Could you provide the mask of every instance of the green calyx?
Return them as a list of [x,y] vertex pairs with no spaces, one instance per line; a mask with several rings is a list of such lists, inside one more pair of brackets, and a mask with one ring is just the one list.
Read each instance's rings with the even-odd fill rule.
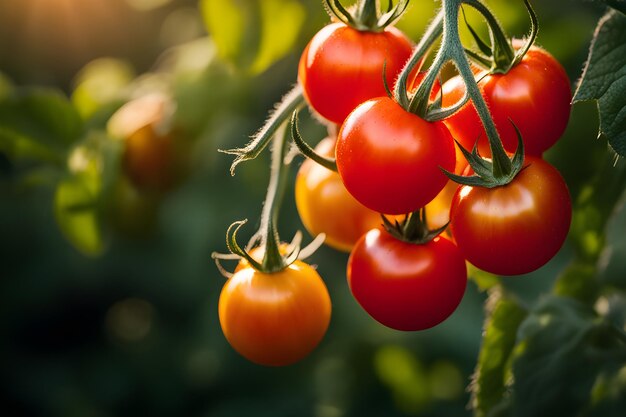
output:
[[335,18],[347,25],[357,30],[377,32],[383,31],[386,27],[396,22],[401,17],[408,7],[409,0],[400,0],[394,5],[392,1],[388,1],[388,6],[385,11],[381,10],[380,0],[358,0],[353,7],[348,9],[343,6],[339,0],[324,0],[323,4],[331,18]]
[[219,261],[230,259],[246,259],[251,267],[263,273],[267,274],[280,272],[297,260],[312,254],[323,241],[324,235],[319,236],[305,248],[301,250],[301,233],[297,233],[291,243],[281,250],[281,242],[277,227],[278,216],[288,177],[286,167],[286,155],[289,148],[286,131],[286,123],[283,123],[273,137],[271,174],[261,218],[261,224],[259,229],[250,240],[246,248],[250,249],[260,247],[263,253],[262,261],[258,261],[251,256],[248,251],[240,246],[237,241],[237,232],[248,220],[237,221],[231,224],[226,233],[226,244],[231,254],[212,253],[212,257],[216,262],[218,267],[227,278],[230,274],[222,268]]
[[[485,14],[492,16],[480,0],[442,0],[441,18],[435,19],[436,25],[432,25],[427,31],[429,41],[433,42],[438,34],[442,34],[441,45],[422,81],[411,99],[407,97],[405,80],[411,70],[410,65],[418,62],[418,53],[426,53],[427,43],[420,48],[420,43],[409,62],[400,75],[394,93],[395,98],[404,108],[430,122],[443,119],[471,100],[485,130],[489,144],[492,160],[483,159],[475,149],[471,152],[464,150],[464,154],[476,174],[469,178],[446,172],[449,178],[461,184],[491,188],[508,184],[521,171],[524,158],[524,147],[518,130],[519,145],[516,153],[512,159],[507,155],[497,130],[472,69],[465,49],[461,43],[458,25],[460,11],[463,4],[468,4],[476,7]],[[466,90],[463,98],[448,108],[441,108],[440,99],[431,104],[429,98],[433,86],[443,67],[449,63],[454,64]],[[491,21],[495,23],[495,16]]]
[[338,171],[335,158],[326,157],[319,154],[307,143],[301,135],[298,128],[298,112],[296,109],[292,115],[290,122],[292,140],[302,155],[313,160],[313,161],[330,170],[336,172]]
[[514,155],[511,159],[505,154],[496,152],[493,159],[489,160],[484,158],[479,155],[477,147],[477,142],[471,152],[465,149],[459,142],[455,140],[457,145],[475,174],[471,176],[461,176],[442,169],[445,175],[453,181],[461,185],[478,186],[488,188],[493,188],[505,185],[511,182],[515,177],[524,167],[524,146],[522,137],[516,125],[511,121],[518,138],[518,146]]
[[510,40],[506,35],[495,17],[487,7],[480,0],[463,0],[463,2],[478,11],[485,19],[489,28],[490,38],[490,45],[485,42],[472,27],[468,22],[463,11],[463,15],[466,25],[475,41],[479,51],[474,51],[470,49],[465,49],[466,54],[474,61],[484,68],[488,69],[490,74],[505,74],[521,61],[534,42],[538,31],[538,23],[536,15],[528,0],[523,0],[530,17],[531,23],[531,28],[530,33],[522,48],[515,51]]
[[428,229],[425,207],[409,214],[401,221],[396,220],[392,223],[385,215],[381,215],[385,230],[395,238],[404,242],[412,244],[426,244],[442,233],[448,227],[447,223],[440,228],[433,230]]

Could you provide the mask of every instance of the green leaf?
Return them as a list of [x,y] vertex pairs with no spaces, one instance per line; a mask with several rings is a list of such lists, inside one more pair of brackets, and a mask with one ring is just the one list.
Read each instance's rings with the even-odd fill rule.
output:
[[609,143],[616,153],[622,156],[626,156],[626,16],[612,9],[600,20],[592,42],[588,59],[579,85],[574,97],[574,101],[597,100],[600,122],[600,135],[607,137]]
[[595,263],[576,261],[567,267],[565,271],[559,276],[554,285],[553,293],[560,296],[565,296],[573,298],[587,304],[593,304],[598,295],[598,282]]
[[62,163],[68,150],[81,136],[83,132],[83,124],[82,120],[72,105],[66,97],[56,90],[40,89],[20,90],[0,101],[0,151],[6,152],[9,157],[17,159],[30,159],[50,161],[58,163]]
[[609,370],[600,375],[597,379],[592,390],[592,407],[586,416],[593,417],[623,417],[626,406],[626,366],[619,369]]
[[305,8],[298,0],[200,0],[200,7],[207,30],[218,49],[218,53],[221,58],[232,63],[237,67],[253,74],[261,73],[275,62],[289,53],[297,40],[302,25],[306,16]]
[[606,321],[597,317],[592,308],[571,298],[552,296],[542,300],[521,325],[518,334],[519,342],[515,349],[513,362],[514,390],[512,408],[512,416],[554,417],[559,416],[577,416],[592,403],[592,390],[599,377],[608,370],[626,365],[626,350],[617,330]]
[[493,409],[501,405],[506,392],[510,377],[510,359],[516,340],[517,330],[527,314],[526,310],[515,301],[502,295],[500,291],[496,290],[492,292],[487,305],[487,318],[485,322],[484,334],[475,373],[471,387],[472,395],[472,404],[475,416],[480,417],[489,415]]
[[624,233],[626,230],[626,192],[624,192],[609,220],[606,227],[606,243],[599,262],[599,273],[601,281],[626,290],[626,237]]
[[589,263],[596,263],[604,247],[607,222],[626,186],[626,164],[620,163],[615,166],[611,164],[613,157],[605,152],[605,161],[600,163],[600,168],[594,177],[581,190],[574,206],[573,217],[569,237],[570,241],[575,245],[579,259]]
[[57,187],[54,204],[56,219],[61,231],[71,244],[82,253],[89,256],[96,256],[101,254],[104,248],[96,201],[97,197],[93,190],[93,184],[89,184],[93,179],[83,175],[69,177],[60,182]]
[[275,62],[290,52],[296,41],[301,27],[305,20],[305,10],[302,4],[297,1],[279,0],[261,0],[261,6],[260,11],[261,17],[261,36],[258,54],[250,69],[253,74],[261,73]]
[[11,81],[6,75],[1,72],[0,73],[0,100],[4,100],[14,89],[13,83]]
[[496,286],[500,283],[500,278],[493,274],[483,271],[468,263],[468,278],[476,284],[480,291],[485,291],[490,289]]
[[54,203],[56,219],[59,226],[64,235],[73,246],[82,253],[89,256],[98,256],[104,251],[103,229],[101,215],[115,191],[114,187],[119,177],[122,145],[119,141],[113,140],[100,131],[91,131],[81,144],[73,149],[68,159],[69,174],[57,186]]
[[124,61],[112,58],[101,58],[90,62],[83,68],[79,72],[74,81],[76,87],[72,93],[71,100],[80,114],[86,119],[90,118],[95,115],[104,107],[117,103],[118,107],[125,97],[127,87],[132,81],[135,76],[134,71],[130,65]]

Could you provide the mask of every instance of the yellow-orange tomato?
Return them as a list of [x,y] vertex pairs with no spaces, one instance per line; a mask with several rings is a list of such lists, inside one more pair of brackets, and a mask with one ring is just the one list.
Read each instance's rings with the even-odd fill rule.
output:
[[[336,249],[349,252],[360,237],[371,229],[379,226],[382,222],[380,215],[364,206],[354,199],[345,188],[338,174],[308,159],[301,166],[296,179],[295,190],[295,197],[298,213],[306,229],[314,236],[324,232],[326,235],[325,243]],[[316,146],[316,152],[322,155],[334,156],[335,141],[327,137]]]
[[[448,182],[442,190],[431,202],[426,205],[426,209],[428,224],[430,228],[434,229],[442,227],[450,220],[450,209],[452,200],[459,186],[460,185],[451,180],[448,180]],[[464,173],[468,164],[462,153],[458,147],[455,147],[456,153],[456,163],[454,173],[460,175]]]
[[331,313],[331,302],[326,286],[317,272],[310,265],[297,261],[283,271],[269,274],[263,273],[250,268],[245,268],[235,273],[224,286],[221,292],[219,302],[219,319],[224,335],[232,347],[243,356],[254,363],[269,366],[282,366],[294,363],[304,358],[320,343],[328,327]]

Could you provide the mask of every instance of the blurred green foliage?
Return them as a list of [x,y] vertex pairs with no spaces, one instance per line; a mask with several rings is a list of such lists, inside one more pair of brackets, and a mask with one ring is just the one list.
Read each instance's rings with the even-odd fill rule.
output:
[[[624,296],[624,161],[614,167],[604,139],[596,140],[598,120],[594,104],[576,104],[565,137],[545,155],[565,175],[576,207],[570,240],[555,259],[534,274],[502,280],[503,294],[489,306],[484,329],[486,290],[498,284],[498,278],[476,271],[461,306],[450,319],[433,329],[407,334],[382,327],[363,312],[351,296],[345,281],[346,255],[324,247],[311,258],[330,289],[334,312],[327,336],[309,358],[288,368],[263,368],[247,362],[229,347],[218,326],[217,301],[223,280],[209,257],[212,251],[225,251],[225,230],[232,221],[247,218],[257,225],[269,172],[267,154],[240,166],[235,177],[229,176],[230,157],[216,151],[241,146],[261,126],[269,110],[296,81],[298,56],[309,38],[329,20],[319,0],[144,1],[107,0],[99,14],[88,8],[98,2],[58,1],[45,18],[50,23],[26,33],[24,22],[35,13],[31,1],[0,3],[0,264],[0,399],[12,416],[308,416],[459,416],[472,414],[468,386],[477,365],[473,388],[478,415],[623,416],[626,393],[623,333],[626,316]],[[188,149],[187,175],[172,191],[154,194],[136,190],[120,170],[121,145],[108,136],[106,121],[124,103],[153,91],[170,95],[177,104],[171,130]],[[573,84],[580,76],[596,22],[604,11],[602,4],[561,0],[534,4],[541,24],[538,41],[563,62]],[[529,29],[523,2],[488,1],[510,34],[522,37]],[[416,0],[399,26],[415,40],[433,15],[437,2]],[[284,237],[302,228],[289,190],[279,225]],[[300,126],[306,137],[323,138],[324,130],[311,117]],[[69,40],[84,40],[79,53],[58,47]],[[85,7],[84,13],[63,14],[63,6]],[[63,27],[79,27],[84,33],[64,33]],[[204,24],[208,33],[194,30]],[[558,296],[545,296],[554,289]]]

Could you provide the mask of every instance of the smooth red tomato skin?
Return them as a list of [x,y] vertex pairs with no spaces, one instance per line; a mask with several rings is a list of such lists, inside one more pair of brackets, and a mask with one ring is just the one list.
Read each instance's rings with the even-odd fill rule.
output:
[[334,123],[341,124],[350,112],[361,103],[371,98],[386,95],[383,80],[383,66],[386,62],[385,77],[390,88],[393,88],[394,81],[412,52],[412,43],[402,32],[394,27],[389,27],[381,32],[358,31],[341,23],[331,23],[320,30],[311,40],[304,50],[299,63],[298,78],[308,102],[317,113]]
[[428,329],[440,323],[450,316],[458,306],[463,296],[467,282],[467,271],[465,261],[457,247],[449,240],[441,236],[425,244],[411,244],[396,239],[384,230],[373,229],[358,241],[349,259],[347,273],[349,287],[357,302],[375,319],[384,325],[397,330],[412,331]]
[[[566,128],[569,118],[572,98],[569,79],[564,69],[553,56],[539,47],[533,46],[521,61],[506,74],[496,74],[488,75],[480,81],[479,86],[507,152],[513,153],[517,149],[518,138],[509,118],[513,121],[520,131],[524,140],[525,154],[538,156],[555,144]],[[467,149],[472,149],[477,139],[481,155],[487,156],[491,155],[486,135],[479,117],[471,103],[467,103],[460,110],[444,121],[453,136]],[[458,75],[443,84],[443,106],[453,105],[464,95],[465,87]]]
[[250,361],[264,366],[284,366],[297,362],[309,354],[321,342],[329,324],[331,312],[331,304],[329,295],[325,285],[320,277],[312,267],[297,260],[284,271],[267,275],[250,268],[241,269],[227,281],[221,292],[219,302],[219,318],[224,335],[233,348]]
[[525,167],[510,184],[492,189],[464,186],[460,187],[452,201],[450,216],[451,220],[450,227],[456,242],[466,259],[475,266],[485,271],[500,275],[517,275],[531,272],[539,268],[552,259],[562,246],[569,230],[572,212],[569,192],[565,182],[557,170],[539,157],[526,156]]
[[[301,166],[296,177],[295,190],[296,207],[303,224],[310,233],[315,236],[321,233],[326,233],[325,243],[334,248],[342,251],[349,252],[360,237],[368,231],[382,224],[380,214],[365,207],[351,196],[345,188],[338,174],[318,164],[308,158]],[[335,140],[327,137],[316,146],[316,152],[328,156],[334,156]]]
[[389,214],[404,214],[412,212],[426,205],[442,190],[448,180],[440,168],[450,171],[455,170],[455,152],[453,140],[445,125],[439,122],[429,123],[414,114],[408,112],[391,99],[384,96],[364,102],[352,112],[340,129],[336,149],[336,159],[339,173],[346,188],[360,203],[377,212]]

